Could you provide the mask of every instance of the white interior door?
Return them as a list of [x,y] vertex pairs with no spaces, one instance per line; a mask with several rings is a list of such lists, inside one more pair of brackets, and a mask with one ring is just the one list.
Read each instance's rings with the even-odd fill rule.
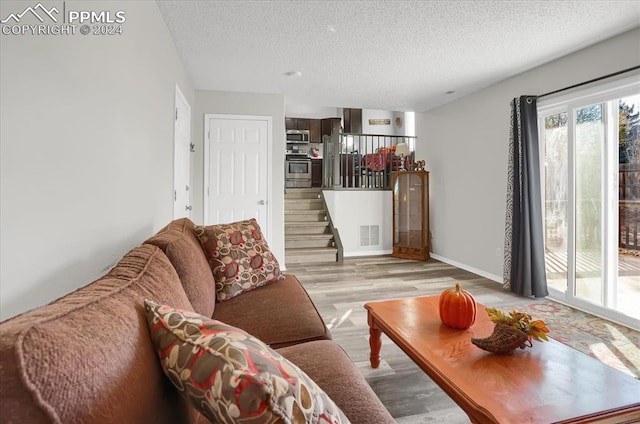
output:
[[176,86],[175,102],[174,149],[174,219],[185,217],[189,217],[191,208],[189,192],[190,176],[190,107],[180,89]]
[[269,162],[268,158],[270,149],[271,117],[219,115],[205,115],[205,142],[204,225],[227,223],[256,217],[267,241],[270,227],[268,210],[270,181]]

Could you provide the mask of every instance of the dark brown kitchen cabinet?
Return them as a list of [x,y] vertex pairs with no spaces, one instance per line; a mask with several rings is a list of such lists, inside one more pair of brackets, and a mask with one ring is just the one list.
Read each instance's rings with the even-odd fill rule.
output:
[[322,159],[312,159],[312,174],[311,179],[312,187],[322,187]]
[[301,118],[297,118],[297,129],[300,130],[309,130],[310,124],[309,119]]
[[321,119],[298,118],[290,117],[285,117],[285,124],[286,130],[305,130],[309,131],[310,140],[309,141],[313,143],[317,143],[321,142]]
[[319,119],[309,119],[308,129],[310,133],[310,142],[314,143],[318,143],[321,142],[321,120]]
[[340,132],[342,124],[342,118],[326,118],[321,120],[321,139],[326,135],[331,136],[332,133],[336,133]]
[[362,133],[362,109],[345,108],[343,109],[344,127],[344,133]]

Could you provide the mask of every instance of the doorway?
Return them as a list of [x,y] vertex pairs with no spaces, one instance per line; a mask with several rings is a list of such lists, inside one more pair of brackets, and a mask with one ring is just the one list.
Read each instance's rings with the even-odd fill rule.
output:
[[545,253],[548,284],[551,298],[635,328],[640,328],[640,195],[640,82],[632,77],[539,103],[538,112],[543,181]]
[[271,199],[272,176],[270,155],[271,149],[272,118],[265,116],[205,114],[204,149],[204,225],[233,222],[252,218],[256,218],[267,241],[268,241],[271,227],[271,215],[270,211]]
[[190,202],[190,125],[191,120],[190,117],[191,111],[190,106],[185,97],[176,84],[175,95],[174,133],[174,207],[173,218],[176,219],[190,216],[191,207]]

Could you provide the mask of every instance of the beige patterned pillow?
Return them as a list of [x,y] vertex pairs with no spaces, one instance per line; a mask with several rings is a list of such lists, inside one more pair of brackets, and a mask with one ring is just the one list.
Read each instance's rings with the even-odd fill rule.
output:
[[251,219],[228,224],[223,224],[208,226],[196,226],[196,232],[207,257],[216,282],[216,295],[219,301],[228,300],[242,293],[283,278],[278,262],[265,241],[256,219]]
[[242,330],[192,312],[180,310],[145,300],[145,309],[152,340],[161,361],[162,368],[170,380],[195,407],[214,423],[301,423],[340,424],[349,422],[342,412],[321,388],[316,385],[302,370],[259,340]]

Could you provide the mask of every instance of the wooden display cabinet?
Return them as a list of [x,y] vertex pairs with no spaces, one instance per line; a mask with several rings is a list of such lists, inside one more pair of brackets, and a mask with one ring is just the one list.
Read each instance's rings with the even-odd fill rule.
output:
[[398,171],[392,173],[393,213],[393,251],[392,256],[400,258],[420,260],[425,260],[429,259],[430,242],[429,237],[429,173],[425,171]]

